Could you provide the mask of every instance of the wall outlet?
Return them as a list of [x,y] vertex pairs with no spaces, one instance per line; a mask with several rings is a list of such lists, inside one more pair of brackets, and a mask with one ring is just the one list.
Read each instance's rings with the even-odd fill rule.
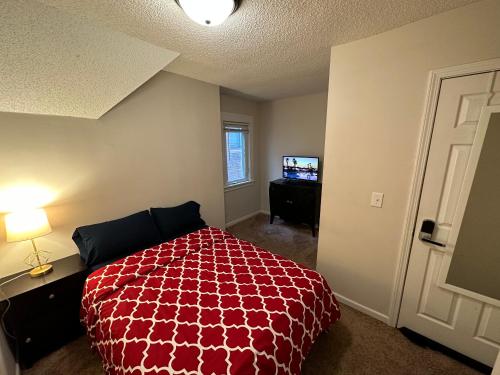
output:
[[370,205],[373,207],[381,208],[383,205],[383,203],[384,193],[376,192],[372,192]]

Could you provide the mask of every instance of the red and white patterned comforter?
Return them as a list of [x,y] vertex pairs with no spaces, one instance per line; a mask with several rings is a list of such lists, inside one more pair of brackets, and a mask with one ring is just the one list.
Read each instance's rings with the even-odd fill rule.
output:
[[132,255],[98,270],[88,277],[84,290],[81,313],[81,318],[93,346],[101,356],[106,374],[299,374],[302,363],[318,335],[340,317],[338,305],[328,285],[320,274],[296,263],[257,247],[218,229],[209,227]]

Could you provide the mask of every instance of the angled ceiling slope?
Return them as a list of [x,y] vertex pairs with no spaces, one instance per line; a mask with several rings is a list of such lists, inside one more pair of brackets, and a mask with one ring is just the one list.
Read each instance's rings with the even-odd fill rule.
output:
[[2,56],[0,60],[0,111],[78,117],[96,119],[100,117],[177,57],[178,53],[167,49],[161,48],[120,32],[115,31],[33,0],[1,0],[0,5],[0,47]]

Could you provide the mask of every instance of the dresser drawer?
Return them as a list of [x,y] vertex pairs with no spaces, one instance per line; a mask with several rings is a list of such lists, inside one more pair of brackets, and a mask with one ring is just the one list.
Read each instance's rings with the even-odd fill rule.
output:
[[24,368],[31,367],[37,360],[58,349],[68,342],[82,335],[84,330],[79,321],[79,313],[78,309],[70,309],[55,315],[47,314],[38,316],[36,320],[25,325],[17,332],[16,336],[18,340],[20,362]]
[[85,274],[79,273],[66,278],[64,282],[52,283],[36,289],[28,293],[22,294],[11,299],[11,306],[6,318],[13,317],[18,323],[22,321],[36,319],[37,316],[42,315],[48,311],[55,312],[62,310],[69,304],[73,306],[80,303],[83,290],[83,286],[85,281]]
[[17,316],[10,317],[5,319],[6,327],[16,335],[21,343],[31,337],[33,339],[38,333],[42,327],[50,326],[52,334],[61,332],[65,330],[69,327],[79,326],[80,298],[71,297],[71,299],[61,300],[56,305],[55,303],[47,309],[40,309],[40,305],[21,319]]

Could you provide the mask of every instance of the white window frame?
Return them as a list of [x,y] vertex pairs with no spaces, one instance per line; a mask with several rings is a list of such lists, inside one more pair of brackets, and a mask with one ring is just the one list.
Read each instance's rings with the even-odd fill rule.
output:
[[[254,183],[253,162],[253,118],[250,116],[232,113],[222,112],[221,117],[222,142],[223,158],[224,189],[227,191],[238,189],[250,185]],[[233,124],[236,126],[239,124],[246,125],[248,129],[248,133],[246,145],[246,167],[247,179],[231,183],[228,182],[227,164],[227,156],[226,137],[225,128],[226,124]]]

